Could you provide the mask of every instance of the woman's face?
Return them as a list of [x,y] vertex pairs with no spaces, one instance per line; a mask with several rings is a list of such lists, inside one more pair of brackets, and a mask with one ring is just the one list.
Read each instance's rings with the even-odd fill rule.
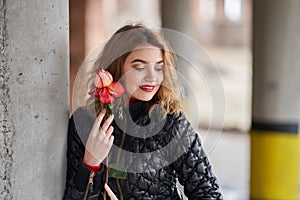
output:
[[162,52],[158,47],[153,46],[149,44],[144,45],[138,46],[135,50],[130,53],[126,59],[124,65],[123,78],[123,84],[124,84],[128,94],[132,97],[144,101],[150,101],[159,89],[164,78],[163,71],[164,70]]

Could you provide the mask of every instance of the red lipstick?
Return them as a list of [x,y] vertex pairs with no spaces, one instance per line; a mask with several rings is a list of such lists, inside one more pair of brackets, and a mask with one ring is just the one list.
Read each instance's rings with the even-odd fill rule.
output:
[[150,85],[143,85],[139,86],[140,89],[146,92],[153,92],[155,87],[156,86]]

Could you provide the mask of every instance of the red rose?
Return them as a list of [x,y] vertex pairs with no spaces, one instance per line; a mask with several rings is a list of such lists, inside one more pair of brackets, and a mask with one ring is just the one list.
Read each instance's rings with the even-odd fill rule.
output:
[[97,69],[96,71],[95,86],[89,93],[89,94],[99,98],[102,103],[106,104],[110,104],[114,102],[115,98],[117,98],[121,96],[125,93],[125,89],[123,85],[121,83],[117,82],[113,82],[113,80],[112,76],[109,72],[102,69]]

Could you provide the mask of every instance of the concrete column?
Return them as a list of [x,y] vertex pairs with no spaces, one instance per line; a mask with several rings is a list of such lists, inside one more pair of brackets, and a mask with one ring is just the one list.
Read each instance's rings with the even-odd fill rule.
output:
[[68,16],[68,0],[51,0],[47,1],[31,0],[20,1],[16,0],[0,0],[0,60],[1,64],[0,71],[0,185],[0,199],[61,199],[65,184],[66,148],[66,139],[68,120],[69,101],[68,90],[69,43]]
[[161,3],[161,9],[162,27],[174,30],[179,31],[185,34],[189,34],[191,30],[191,0],[184,1],[180,0],[162,0]]
[[[179,68],[179,73],[182,74],[192,73],[191,71],[192,67],[189,62],[195,61],[195,55],[193,52],[194,49],[192,48],[191,41],[188,37],[191,37],[191,23],[192,17],[191,0],[184,1],[180,0],[161,0],[161,14],[162,28],[166,29],[163,34],[166,39],[169,43],[172,48],[177,55],[177,60]],[[193,104],[189,102],[191,99],[190,97],[192,93],[191,89],[185,85],[183,85],[187,99],[188,105]],[[194,116],[194,113],[187,107],[187,112],[190,119],[194,122],[198,116]]]
[[299,21],[300,15],[300,0],[289,0],[285,1],[279,0],[253,0],[253,54],[254,58],[253,99],[252,129],[251,138],[251,184],[250,194],[252,199],[298,199],[299,173],[299,127],[300,105],[299,101],[300,71],[300,59],[299,55],[300,47],[300,25]]
[[[225,99],[223,84],[220,78],[218,70],[215,66],[205,50],[193,37],[197,37],[196,28],[192,19],[192,5],[194,5],[191,0],[162,0],[161,3],[162,27],[170,30],[165,30],[163,34],[177,55],[177,61],[179,74],[179,78],[184,88],[186,97],[185,102],[186,106],[185,111],[193,126],[197,128],[201,123],[209,129],[212,127],[219,129],[223,127],[225,112],[224,97]],[[203,102],[199,97],[204,97],[205,99],[209,99],[208,103],[205,107],[210,109],[204,116],[200,109],[199,104]],[[206,143],[207,145],[207,150],[211,148],[213,144]],[[216,140],[212,139],[211,141],[216,141]]]

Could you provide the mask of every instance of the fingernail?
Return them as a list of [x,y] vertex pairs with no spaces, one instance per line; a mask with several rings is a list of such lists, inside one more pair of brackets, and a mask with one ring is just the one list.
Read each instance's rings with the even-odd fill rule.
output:
[[105,108],[101,111],[102,113],[106,112],[106,108]]

